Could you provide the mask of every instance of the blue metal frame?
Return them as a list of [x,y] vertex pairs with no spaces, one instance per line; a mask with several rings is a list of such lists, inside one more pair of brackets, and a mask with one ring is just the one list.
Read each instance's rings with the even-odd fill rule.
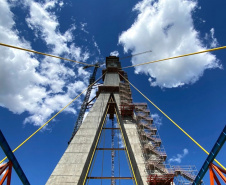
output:
[[16,158],[7,142],[3,134],[0,129],[0,145],[3,150],[5,154],[12,163],[14,169],[24,185],[30,185],[30,184],[27,178],[19,164]]
[[226,139],[226,126],[225,126],[222,132],[214,146],[208,156],[204,163],[192,185],[198,185],[200,184],[202,179],[207,171],[210,163],[212,163],[215,158],[223,145],[225,143]]

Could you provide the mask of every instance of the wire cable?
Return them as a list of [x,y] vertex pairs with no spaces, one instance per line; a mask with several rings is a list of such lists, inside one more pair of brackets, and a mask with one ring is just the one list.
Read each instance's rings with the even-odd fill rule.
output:
[[129,154],[127,146],[125,140],[124,135],[122,131],[121,125],[119,119],[116,109],[115,110],[116,115],[117,119],[118,124],[119,122],[119,126],[122,136],[122,137],[125,147],[128,159],[129,159],[130,166],[133,173],[133,176],[135,180],[135,184],[138,185],[138,184],[135,174],[132,164]]
[[[98,150],[95,151],[97,152],[95,152],[93,161],[91,167],[89,174],[90,177],[91,175],[93,170],[96,160],[98,154]],[[89,178],[86,184],[88,185],[90,180]],[[99,143],[97,147],[99,147],[100,143]],[[101,137],[102,137],[102,136],[101,135]],[[101,138],[100,139],[101,141]]]
[[[130,82],[123,76],[119,73],[118,73],[120,76],[124,78],[124,80],[125,80],[134,88],[147,100],[156,108],[167,118],[178,128],[188,137],[198,146],[208,155],[210,154],[194,139],[185,131],[177,124],[165,113],[156,105],[149,99],[140,91]],[[216,163],[220,165],[225,171],[226,169],[220,162],[215,159],[214,159]]]
[[123,67],[122,69],[129,68],[137,66],[145,65],[147,64],[154,63],[167,60],[179,58],[183,57],[188,56],[199,54],[213,51],[224,49],[226,49],[226,46],[222,46],[222,47],[215,48],[201,51],[187,54],[177,56],[173,57],[171,57],[163,59],[152,61],[144,63],[132,65],[132,66]]
[[85,65],[90,66],[96,66],[94,65],[85,63],[76,61],[74,60],[69,59],[57,56],[44,53],[33,50],[31,50],[23,48],[10,45],[2,43],[0,43],[1,46],[3,46],[16,49],[25,51],[34,53],[47,56],[60,59],[69,61]]
[[[96,150],[94,156],[93,162],[92,162],[90,171],[89,171],[88,175],[91,176],[93,169],[95,165],[96,159],[98,154],[98,150]],[[103,136],[103,135],[102,133],[99,140],[101,141]],[[98,142],[97,148],[100,147],[100,142]],[[88,185],[90,180],[90,178],[89,178],[86,184]],[[104,102],[101,102],[101,107],[103,107],[102,103]]]
[[[118,168],[119,172],[119,176],[120,178],[121,173],[120,172],[120,153],[118,149],[118,164],[119,170]],[[119,129],[117,135],[118,133],[118,138],[117,136],[118,140],[117,138],[118,142],[118,148],[120,148],[119,145],[119,140],[120,134]],[[120,185],[121,185],[121,182],[119,178],[119,184]],[[132,172],[131,175],[132,177]],[[118,126],[119,128],[119,125]]]
[[97,147],[100,137],[104,124],[106,119],[109,108],[109,104],[106,111],[106,112],[104,116],[104,119],[101,124],[100,133],[99,131],[98,137],[96,141],[95,147],[92,154],[90,161],[88,166],[87,171],[85,175],[84,182],[83,180],[83,185],[85,185],[86,179],[87,179],[87,175],[88,175],[91,164],[95,153],[95,151]]
[[[102,157],[103,155],[102,160],[102,165],[101,176],[102,177],[103,177],[103,173],[104,163],[104,151],[106,150],[103,150],[103,153]],[[103,136],[104,134],[103,139],[103,148],[105,148],[105,135],[106,129],[104,129],[104,131]],[[106,128],[106,119],[104,125],[102,129],[103,131],[103,128]],[[101,185],[102,185],[102,178],[101,178]]]
[[[135,174],[134,176],[132,170],[131,167],[132,169],[132,164],[130,162],[128,158],[130,156],[126,156],[129,154],[127,152],[129,151],[124,151],[125,153],[126,158],[130,173],[131,177],[134,177],[133,181],[132,179],[133,185],[134,185],[135,178]],[[124,146],[126,146],[125,141],[123,143],[122,138],[122,132],[121,127],[119,123],[118,115],[116,115],[117,119],[117,127],[119,128],[118,133],[118,147],[119,149],[119,137]],[[118,160],[119,166],[118,165],[119,169],[119,178],[121,174],[120,171],[120,165],[121,167],[120,162],[120,153],[118,149]],[[120,178],[119,180],[119,185],[121,184]],[[115,114],[117,114],[117,113],[115,109]],[[121,138],[120,136],[121,133]]]
[[[38,132],[44,127],[59,114],[65,109],[79,97],[90,87],[100,80],[103,76],[104,74],[105,76],[105,73],[93,83],[83,91],[75,98],[69,103],[58,112],[44,124],[32,134],[18,146],[12,151],[13,153],[17,150],[23,145],[30,139]],[[8,158],[6,157],[0,161],[0,164]]]

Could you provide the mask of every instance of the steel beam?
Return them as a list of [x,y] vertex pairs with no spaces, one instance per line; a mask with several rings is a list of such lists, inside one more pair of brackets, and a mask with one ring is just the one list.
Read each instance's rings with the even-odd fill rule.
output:
[[27,178],[19,164],[16,158],[7,142],[3,134],[0,129],[0,144],[5,154],[12,163],[13,167],[20,179],[24,185],[30,185],[30,184]]
[[120,128],[102,128],[105,129],[116,130],[120,130]]
[[113,179],[118,180],[116,179],[127,180],[132,180],[135,178],[133,177],[87,177],[87,179]]
[[125,150],[125,148],[96,148],[96,150]]
[[203,165],[195,179],[192,185],[198,185],[200,184],[202,179],[207,171],[210,164],[211,163],[212,163],[215,158],[223,145],[225,143],[226,139],[226,126],[225,126],[217,141],[209,154]]

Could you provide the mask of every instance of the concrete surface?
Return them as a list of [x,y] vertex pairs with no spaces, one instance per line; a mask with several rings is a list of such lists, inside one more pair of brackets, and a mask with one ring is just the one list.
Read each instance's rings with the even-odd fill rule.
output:
[[110,94],[100,94],[94,105],[91,109],[81,126],[68,147],[48,180],[46,184],[49,185],[69,185],[82,184],[84,178],[93,152],[97,137],[98,132],[100,128],[100,124],[103,117],[104,113]]

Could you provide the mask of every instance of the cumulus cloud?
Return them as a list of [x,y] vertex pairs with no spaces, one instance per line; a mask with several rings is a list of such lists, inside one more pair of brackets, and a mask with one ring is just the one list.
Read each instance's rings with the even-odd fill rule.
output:
[[172,157],[172,158],[169,159],[169,162],[174,162],[181,163],[183,157],[184,158],[189,152],[188,153],[188,149],[185,148],[184,150],[183,148],[183,153],[181,154],[177,154],[177,155]]
[[[56,1],[47,1],[47,2],[43,4],[32,1],[28,1],[26,6],[29,6],[30,10],[29,15],[26,19],[27,22],[29,27],[35,32],[36,32],[36,37],[40,38],[41,37],[46,44],[50,47],[51,47],[53,53],[57,55],[61,54],[64,52],[70,53],[70,49],[67,45],[67,43],[73,40],[73,36],[72,31],[76,29],[74,25],[68,30],[63,34],[58,30],[59,26],[59,21],[58,23],[57,18],[54,12],[48,10],[54,8],[56,5]],[[80,53],[79,48],[77,48],[77,53]],[[82,60],[79,57],[78,60]]]
[[[89,74],[76,64],[67,62],[63,62],[58,59],[47,57],[42,57],[26,52],[13,49],[5,48],[1,46],[0,51],[0,106],[4,107],[17,114],[27,112],[30,116],[23,121],[26,123],[32,123],[38,126],[42,125],[52,114],[61,109],[79,94],[87,86]],[[73,24],[66,32],[62,33],[59,30],[59,23],[55,14],[54,13],[53,8],[63,6],[62,1],[47,1],[44,3],[38,3],[31,0],[25,3],[29,10],[28,15],[26,19],[27,23],[33,32],[35,32],[38,39],[41,38],[49,49],[49,53],[59,55],[69,56],[71,54],[70,58],[81,61],[86,61],[89,57],[89,53],[76,45],[71,43],[74,39],[73,36],[73,32],[76,28]],[[5,0],[0,0],[0,40],[1,42],[21,47],[32,49],[31,44],[24,39],[18,36],[19,32],[16,28],[16,23],[13,19],[15,15],[11,12],[9,3]],[[72,106],[64,110],[68,112],[75,114],[77,110]],[[81,104],[81,100],[77,103]]]
[[[207,46],[205,46],[199,36],[199,32],[195,30],[192,17],[192,13],[197,7],[197,1],[173,0],[160,0],[156,1],[152,0],[144,0],[135,5],[133,11],[137,11],[138,15],[132,26],[121,34],[119,38],[119,42],[123,47],[125,52],[131,51],[134,54],[152,49],[152,52],[144,55],[134,56],[132,59],[132,64],[137,64],[175,56],[207,49]],[[206,69],[217,68],[221,68],[221,66],[215,55],[208,53],[171,60],[135,67],[135,73],[139,74],[143,73],[149,76],[149,81],[152,86],[157,86],[169,88],[182,86],[186,84],[191,84],[196,82],[203,74]],[[214,29],[211,29],[209,34],[211,38],[209,41],[212,47],[216,46],[217,40],[214,36]]]
[[110,56],[119,56],[119,52],[117,51],[112,51],[110,54]]

